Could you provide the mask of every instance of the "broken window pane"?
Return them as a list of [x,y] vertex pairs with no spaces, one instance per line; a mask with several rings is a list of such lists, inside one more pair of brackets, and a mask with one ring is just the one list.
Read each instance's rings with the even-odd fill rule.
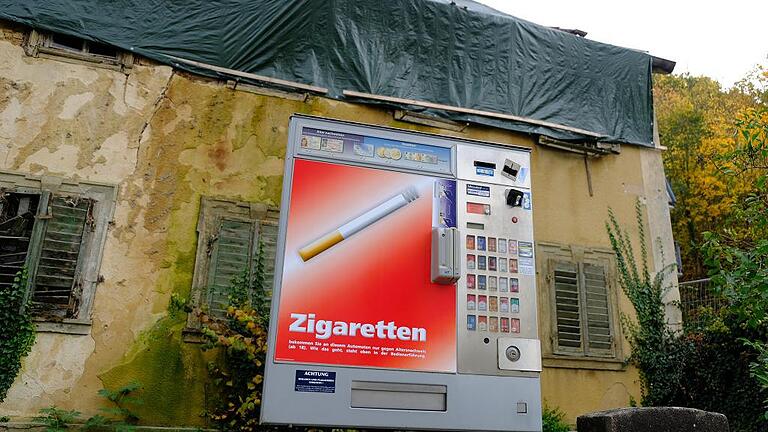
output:
[[5,192],[0,190],[0,286],[8,287],[12,284],[15,276],[25,265],[30,246],[32,230],[40,198],[40,195]]

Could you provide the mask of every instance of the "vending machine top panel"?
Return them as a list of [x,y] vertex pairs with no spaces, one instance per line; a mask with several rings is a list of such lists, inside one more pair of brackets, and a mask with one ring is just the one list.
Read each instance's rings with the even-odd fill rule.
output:
[[457,175],[459,179],[478,182],[512,186],[530,189],[530,156],[527,151],[493,146],[459,145],[457,151]]
[[387,169],[443,175],[450,176],[455,173],[455,143],[444,138],[418,135],[418,137],[405,133],[393,133],[390,129],[380,135],[376,133],[376,129],[366,128],[347,123],[331,123],[303,117],[296,125],[296,134],[299,138],[299,144],[295,147],[297,156],[307,156],[311,158],[339,162],[376,166]]

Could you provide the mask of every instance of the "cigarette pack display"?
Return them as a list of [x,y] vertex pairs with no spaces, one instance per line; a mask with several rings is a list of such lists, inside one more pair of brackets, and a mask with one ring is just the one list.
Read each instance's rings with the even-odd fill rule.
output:
[[490,296],[488,305],[490,313],[491,312],[498,312],[498,297],[494,296]]
[[479,290],[486,290],[487,288],[487,277],[484,275],[478,275],[477,278],[477,286]]
[[468,293],[467,298],[467,310],[475,310],[476,306],[476,296]]
[[509,325],[509,318],[502,317],[500,320],[500,331],[504,333],[509,333],[510,330]]
[[497,238],[489,237],[487,247],[489,252],[496,252],[497,248],[497,244],[496,239]]
[[509,289],[508,280],[506,277],[500,277],[499,280],[499,291],[502,292],[508,292]]
[[506,254],[507,252],[507,240],[499,237],[498,242],[498,252],[501,254]]
[[473,274],[467,274],[466,279],[466,285],[467,289],[474,289],[475,287],[476,280],[476,276]]
[[520,333],[520,320],[515,318],[511,318],[513,319],[510,319],[510,329],[511,333]]
[[516,240],[510,240],[512,239],[508,240],[508,247],[509,255],[513,256],[517,256],[518,252],[518,244]]
[[504,313],[508,313],[510,309],[509,308],[510,304],[509,303],[509,298],[504,297],[500,297],[500,312]]
[[468,315],[467,318],[467,330],[471,331],[475,331],[476,329],[476,316],[474,315]]
[[503,273],[509,272],[508,271],[508,262],[506,258],[499,258],[498,261],[499,267],[499,271]]
[[489,257],[488,260],[488,270],[491,271],[496,271],[497,269],[497,257]]
[[488,320],[487,316],[478,316],[478,330],[481,331],[487,331],[488,329]]
[[517,298],[511,298],[510,301],[510,312],[513,313],[519,313],[520,311],[520,300]]
[[479,296],[478,297],[478,302],[477,307],[479,311],[487,311],[487,296],[481,295]]
[[519,280],[516,278],[510,278],[509,281],[509,286],[510,284],[509,291],[512,292],[519,292]]
[[470,270],[474,270],[476,267],[476,259],[475,255],[471,254],[467,254],[467,269]]
[[510,259],[509,262],[509,273],[518,273],[518,260],[516,259]]
[[487,257],[483,255],[478,255],[477,258],[477,269],[480,270],[486,270],[487,266]]
[[492,332],[498,332],[499,328],[498,317],[489,317],[489,331]]
[[477,239],[477,250],[481,251],[485,251],[486,249],[486,238],[482,236],[478,236]]
[[488,287],[489,291],[497,291],[498,286],[497,281],[497,277],[495,276],[489,276],[488,279]]
[[466,246],[467,250],[474,250],[475,248],[475,236],[471,235],[467,235],[466,238]]

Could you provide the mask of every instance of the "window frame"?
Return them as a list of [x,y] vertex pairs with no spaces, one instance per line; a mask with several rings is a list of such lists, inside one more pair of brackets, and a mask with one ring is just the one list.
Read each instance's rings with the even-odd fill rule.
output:
[[[216,241],[221,219],[251,222],[252,226],[252,254],[257,252],[261,238],[262,226],[269,225],[277,228],[279,223],[279,208],[262,203],[237,201],[232,199],[210,196],[201,196],[199,216],[196,230],[198,238],[192,284],[189,298],[192,311],[188,314],[186,327],[183,332],[185,342],[201,342],[200,333],[202,326],[199,315],[201,311],[210,306],[210,299],[209,284],[212,260],[217,247]],[[270,260],[268,254],[265,259]]]
[[[612,250],[598,247],[589,247],[543,242],[537,242],[537,257],[539,272],[539,283],[542,288],[538,291],[542,294],[541,308],[546,310],[541,310],[541,332],[543,347],[544,365],[550,367],[621,370],[625,368],[624,347],[624,338],[622,332],[619,307],[619,288],[614,254]],[[611,339],[611,349],[609,354],[602,350],[590,351],[587,327],[587,317],[585,313],[580,313],[581,339],[581,348],[560,347],[558,339],[556,298],[554,279],[555,266],[558,261],[575,265],[577,270],[579,302],[582,306],[586,297],[584,269],[585,264],[601,266],[604,270],[608,303],[608,314]]]
[[78,37],[74,37],[81,40],[83,44],[83,48],[80,52],[70,49],[61,47],[57,47],[53,40],[53,33],[40,31],[32,29],[27,36],[24,46],[26,54],[32,57],[40,57],[63,61],[76,64],[85,64],[118,71],[128,74],[132,69],[134,62],[134,57],[132,53],[114,47],[116,53],[115,57],[92,53],[88,51],[90,41]]
[[35,176],[0,170],[0,188],[12,193],[35,194],[40,196],[25,264],[29,272],[28,286],[26,294],[27,298],[31,297],[38,266],[44,235],[48,222],[45,216],[51,197],[58,195],[70,196],[93,200],[91,211],[93,223],[82,236],[75,276],[79,287],[79,305],[73,318],[49,319],[38,316],[33,316],[38,332],[48,332],[87,335],[91,331],[93,302],[97,287],[101,280],[100,271],[107,234],[114,215],[118,186],[112,184],[84,181],[77,182],[54,176]]

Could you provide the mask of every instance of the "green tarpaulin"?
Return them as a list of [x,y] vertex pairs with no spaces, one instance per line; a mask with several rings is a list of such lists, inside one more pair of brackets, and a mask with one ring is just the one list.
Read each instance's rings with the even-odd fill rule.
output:
[[[172,56],[266,76],[329,88],[329,97],[344,99],[342,91],[349,90],[503,113],[555,123],[599,133],[599,140],[652,146],[651,56],[646,53],[604,44],[518,19],[468,0],[24,0],[0,0],[0,17],[46,31],[50,30],[112,45],[172,65]],[[434,110],[434,115],[570,140],[588,138],[577,134],[524,123]],[[195,69],[195,73],[217,74],[211,71]]]

